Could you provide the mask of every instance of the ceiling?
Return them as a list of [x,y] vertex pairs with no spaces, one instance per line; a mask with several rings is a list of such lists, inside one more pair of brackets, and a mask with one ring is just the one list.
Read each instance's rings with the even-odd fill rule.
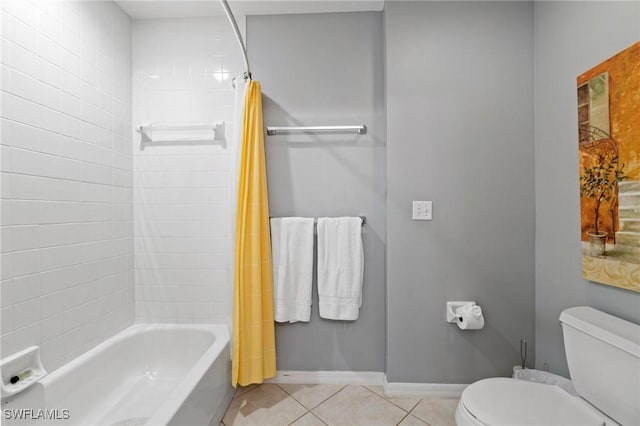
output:
[[[229,2],[234,14],[243,15],[294,14],[305,13],[320,13],[366,11],[379,11],[383,9],[384,0],[274,0],[230,0]],[[115,0],[126,13],[134,19],[148,19],[183,18],[209,16],[224,16],[224,11],[217,0]]]

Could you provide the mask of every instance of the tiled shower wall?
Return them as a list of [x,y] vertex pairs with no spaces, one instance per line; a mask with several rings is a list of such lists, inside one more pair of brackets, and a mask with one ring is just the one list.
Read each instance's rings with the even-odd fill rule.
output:
[[[136,309],[136,320],[142,322],[225,322],[230,320],[232,305],[230,238],[230,191],[232,127],[234,94],[230,79],[239,73],[239,50],[228,22],[224,17],[211,18],[134,21],[133,29],[133,124],[210,123],[225,121],[226,141],[203,141],[142,143],[139,135],[134,136],[134,206]],[[199,137],[203,134],[186,131],[179,134],[180,138]],[[154,133],[154,137],[167,139],[168,134]]]
[[2,358],[33,344],[41,346],[43,362],[48,370],[54,369],[132,323],[134,315],[131,126],[131,21],[113,2],[62,2],[54,0],[33,2],[21,0],[13,2],[2,1],[1,88],[1,239],[1,342]]

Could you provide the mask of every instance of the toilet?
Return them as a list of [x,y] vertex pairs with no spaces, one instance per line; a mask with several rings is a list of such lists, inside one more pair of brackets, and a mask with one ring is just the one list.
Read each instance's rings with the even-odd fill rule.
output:
[[635,426],[640,425],[640,326],[589,307],[575,307],[564,310],[560,315],[566,354],[572,382],[579,397],[570,394],[558,386],[505,378],[490,378],[473,383],[464,390],[456,410],[455,419],[458,426],[608,426],[612,425]]

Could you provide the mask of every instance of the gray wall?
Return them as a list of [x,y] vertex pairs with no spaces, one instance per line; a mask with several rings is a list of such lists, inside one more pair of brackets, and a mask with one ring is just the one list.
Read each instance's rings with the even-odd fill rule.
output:
[[383,371],[385,356],[385,168],[385,123],[382,12],[269,16],[247,17],[247,34],[250,60],[254,77],[262,83],[265,125],[332,125],[365,124],[368,128],[368,135],[267,136],[265,140],[267,156],[271,216],[347,216],[367,215],[363,236],[365,247],[365,278],[360,318],[354,322],[329,321],[319,318],[317,311],[317,292],[315,283],[311,323],[284,324],[277,326],[278,369],[283,370],[326,370]]
[[[385,5],[388,187],[387,318],[387,377],[392,382],[468,383],[491,375],[509,375],[513,364],[519,363],[519,340],[523,337],[534,340],[534,180],[533,159],[533,4],[522,2],[390,2]],[[446,300],[475,300],[484,308],[487,324],[482,331],[463,331],[445,321]],[[433,222],[411,221],[411,200],[433,200]]]
[[536,80],[535,127],[536,211],[536,365],[541,369],[546,363],[550,370],[560,374],[568,375],[561,330],[557,323],[560,312],[569,306],[589,305],[629,320],[640,322],[640,294],[588,282],[581,278],[581,266],[576,100],[576,77],[580,74],[612,56],[640,38],[640,2],[539,2],[535,4]]

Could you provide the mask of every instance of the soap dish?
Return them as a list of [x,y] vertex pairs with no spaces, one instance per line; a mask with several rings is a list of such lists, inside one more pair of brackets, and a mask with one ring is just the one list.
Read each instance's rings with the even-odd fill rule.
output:
[[[0,363],[1,379],[0,383],[1,393],[1,399],[5,400],[27,389],[44,377],[47,373],[42,364],[40,356],[40,348],[37,346],[33,346],[4,359]],[[15,380],[18,378],[13,384],[11,379]]]

